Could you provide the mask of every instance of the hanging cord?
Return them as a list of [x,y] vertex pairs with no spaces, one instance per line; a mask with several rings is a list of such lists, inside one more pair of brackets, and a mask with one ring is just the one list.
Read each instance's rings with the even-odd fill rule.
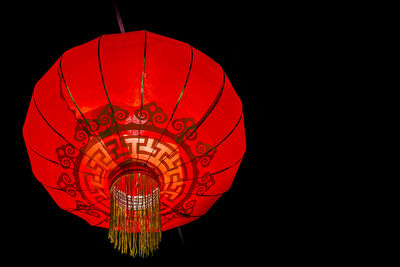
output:
[[115,1],[113,1],[113,4],[115,11],[118,22],[118,23],[121,33],[125,33],[124,25],[123,24],[120,14],[118,7]]
[[183,234],[181,228],[182,227],[177,227],[177,228],[180,238],[182,245],[183,247],[184,245],[184,239]]

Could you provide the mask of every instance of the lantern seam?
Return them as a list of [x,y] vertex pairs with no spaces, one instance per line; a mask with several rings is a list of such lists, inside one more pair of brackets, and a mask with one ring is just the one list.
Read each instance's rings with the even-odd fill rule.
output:
[[[223,90],[225,85],[225,73],[221,67],[223,73],[223,77],[222,84],[220,88],[219,92],[216,97],[214,101],[203,116],[202,117],[196,124],[196,126],[193,131],[190,135],[185,138],[187,139],[182,138],[181,142],[178,145],[172,152],[167,155],[169,156],[175,152],[190,136],[194,134],[197,130],[208,117],[214,109],[217,104],[219,101],[222,95]],[[162,164],[161,163],[165,161],[168,157],[166,157],[158,164],[157,168],[158,167]],[[185,137],[186,133],[191,129],[189,128],[181,135],[184,137]]]
[[92,175],[102,178],[104,178],[107,176],[100,176],[97,174],[85,172],[78,169],[71,168],[63,166],[59,163],[42,155],[34,149],[24,140],[25,145],[30,149],[36,154],[42,158],[48,161],[53,163],[54,164],[59,165],[61,168],[68,169],[80,172],[85,174]]
[[105,222],[109,217],[110,219],[110,216],[109,215],[105,215],[105,218],[98,223],[94,224],[91,224],[94,226],[98,226]]
[[[97,53],[98,55],[98,61],[100,72],[101,77],[105,93],[111,110],[113,122],[115,124],[115,128],[117,132],[121,145],[121,149],[123,145],[122,137],[121,139],[120,131],[118,125],[118,124],[116,121],[114,109],[110,99],[106,88],[105,81],[101,65],[100,52],[100,45],[102,36],[99,37]],[[130,161],[131,161],[131,159],[127,160]]]
[[180,214],[185,217],[189,217],[198,218],[204,215],[205,214],[199,215],[192,215],[181,212],[178,210],[164,203],[162,204],[166,206],[175,212],[176,213]]
[[[181,194],[191,195],[203,197],[209,197],[220,196],[229,191],[229,189],[221,193],[215,194],[199,194],[187,192],[182,192]],[[163,190],[164,193],[164,191],[167,192],[176,192],[172,190]]]
[[203,155],[207,155],[211,150],[213,150],[221,144],[232,134],[239,124],[242,119],[243,115],[243,112],[242,112],[238,121],[235,125],[233,129],[229,132],[227,136],[224,138],[214,147],[210,149],[206,152],[203,154],[199,156],[195,157],[189,161],[186,162],[180,165],[176,166],[173,168],[167,170],[162,174],[166,174],[165,173],[180,167],[181,166],[182,166],[193,161],[194,160],[203,156]]
[[78,111],[81,115],[88,127],[88,129],[93,135],[101,144],[105,149],[109,155],[112,161],[117,165],[118,165],[114,160],[109,150],[105,145],[102,139],[92,131],[90,125],[85,117],[79,108],[72,95],[69,89],[64,76],[62,69],[62,62],[63,54],[60,59],[60,64],[59,66],[62,78],[64,82],[65,86],[72,101],[76,107]]
[[202,178],[209,176],[215,175],[223,172],[233,167],[239,163],[243,158],[244,154],[243,153],[242,157],[233,164],[230,166],[218,171],[203,176],[197,177],[190,179],[181,180],[173,182],[165,183],[159,183],[162,184],[166,184],[181,183],[181,182],[194,180]]
[[145,164],[147,164],[148,161],[153,154],[154,151],[157,147],[160,141],[164,135],[166,130],[168,127],[174,116],[178,106],[180,102],[187,85],[191,72],[193,61],[193,49],[191,45],[190,48],[190,53],[191,51],[189,70],[183,87],[180,95],[173,111],[170,117],[168,122],[158,140],[157,141],[156,145],[154,146],[152,151],[148,157]]
[[[39,180],[38,180],[44,187],[54,190],[58,190],[63,191],[65,192],[66,190],[61,188],[50,186],[45,184]],[[91,190],[87,189],[89,190],[78,189],[74,189],[75,191],[80,192],[87,192]]]
[[143,101],[144,91],[144,86],[145,68],[146,57],[147,43],[147,34],[145,30],[144,32],[144,49],[143,68],[142,74],[141,89],[141,102],[139,116],[139,129],[138,133],[137,152],[137,161],[139,158],[139,154],[140,148],[139,150],[140,141],[141,125],[142,121],[141,116],[142,118]]
[[33,101],[38,112],[42,118],[51,129],[65,141],[72,146],[77,150],[83,155],[87,156],[88,157],[98,164],[100,164],[100,163],[87,154],[82,152],[81,149],[77,148],[76,146],[71,143],[54,128],[53,128],[43,115],[37,105],[34,94],[33,93],[32,99],[33,97]]
[[[110,199],[110,197],[106,198],[105,198],[94,203],[92,203],[88,205],[86,205],[86,208],[88,208],[96,205],[102,202]],[[71,209],[65,209],[63,210],[70,211],[75,211],[86,210],[82,208],[73,208]]]

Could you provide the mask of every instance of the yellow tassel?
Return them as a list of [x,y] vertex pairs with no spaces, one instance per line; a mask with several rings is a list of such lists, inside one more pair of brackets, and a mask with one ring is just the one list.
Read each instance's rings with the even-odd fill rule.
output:
[[129,254],[134,257],[138,256],[142,257],[146,257],[153,254],[159,247],[161,239],[161,226],[160,203],[160,191],[158,185],[148,175],[140,174],[125,175],[117,179],[111,188],[110,219],[109,233],[108,237],[115,248],[124,254]]

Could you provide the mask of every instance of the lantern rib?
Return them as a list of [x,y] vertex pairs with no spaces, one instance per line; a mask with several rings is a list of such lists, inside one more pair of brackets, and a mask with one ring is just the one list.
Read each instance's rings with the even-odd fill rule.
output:
[[195,133],[202,124],[209,116],[213,110],[214,110],[222,95],[225,84],[225,73],[221,67],[223,74],[222,84],[218,93],[212,104],[202,117],[196,124],[195,127],[191,133],[185,138],[186,134],[192,128],[187,129],[182,135],[183,137],[181,141],[175,149],[170,153],[162,160],[160,162],[157,167],[158,167],[171,155],[173,155],[176,150],[191,136]]
[[103,178],[106,176],[100,176],[97,174],[85,172],[78,169],[62,166],[61,164],[57,162],[42,155],[31,147],[26,141],[24,141],[27,147],[30,149],[36,154],[42,158],[54,164],[58,165],[62,168],[66,169],[70,169],[76,171],[86,174],[90,175],[94,175],[101,178]]
[[239,124],[243,117],[243,112],[242,112],[239,119],[232,130],[216,145],[207,151],[203,154],[199,156],[192,158],[191,160],[181,164],[181,165],[176,166],[173,168],[167,170],[163,173],[160,175],[165,174],[165,173],[180,167],[181,166],[191,162],[196,159],[199,158],[203,157],[203,156],[208,154],[210,151],[214,150],[221,144],[226,140],[227,140],[230,135],[232,134]]
[[201,215],[190,215],[186,213],[184,213],[178,210],[177,209],[170,206],[164,203],[162,203],[162,205],[166,206],[172,210],[173,210],[173,212],[177,213],[185,217],[192,217],[197,218],[203,216]]
[[223,172],[233,167],[239,163],[243,159],[243,155],[240,159],[233,164],[228,167],[225,168],[220,170],[213,173],[207,174],[202,176],[189,179],[184,179],[177,181],[173,182],[161,183],[159,184],[171,184],[183,182],[187,181],[200,179],[205,177],[215,175]]
[[[190,195],[204,197],[211,197],[220,196],[227,192],[228,192],[229,189],[221,193],[215,194],[199,194],[188,192],[183,192],[179,194]],[[163,190],[163,192],[169,192],[176,193],[176,191],[172,190]]]
[[109,95],[107,91],[104,77],[101,65],[100,52],[100,44],[102,36],[99,37],[98,46],[98,60],[100,72],[101,77],[105,93],[111,110],[113,121],[114,125],[115,123],[115,128],[117,132],[120,142],[121,146],[121,150],[122,150],[123,144],[122,138],[121,137],[120,132],[117,121],[116,121],[114,109],[109,97]]
[[50,124],[44,116],[40,110],[35,99],[34,93],[33,96],[32,96],[34,104],[37,110],[41,117],[46,123],[50,128],[51,129],[65,141],[70,145],[80,152],[82,155],[86,156],[101,166],[101,164],[97,161],[87,154],[83,152],[82,151],[82,150],[77,148],[76,146],[71,143],[62,135],[56,130]]
[[140,149],[139,148],[140,141],[140,137],[142,118],[143,101],[144,91],[144,86],[145,68],[146,57],[147,41],[147,34],[145,30],[144,32],[144,50],[143,69],[142,73],[141,90],[141,99],[139,116],[139,129],[138,133],[137,150],[137,159],[139,159],[139,153]]
[[[46,188],[51,188],[49,189],[64,191],[64,192],[67,190],[60,188],[47,185],[40,181],[39,182]],[[79,192],[86,192],[91,190],[89,189],[85,190],[81,189],[77,189],[75,188],[72,190]]]
[[109,217],[110,219],[110,216],[109,215],[105,215],[105,218],[98,223],[92,225],[94,226],[98,226],[105,222]]
[[163,130],[162,134],[160,136],[157,141],[156,145],[154,146],[152,151],[148,157],[145,163],[146,165],[148,161],[153,154],[163,136],[164,136],[165,132],[167,129],[174,116],[178,106],[181,100],[187,85],[191,72],[193,61],[193,48],[194,47],[190,46],[190,63],[188,73],[183,87],[179,97],[172,113],[167,124]]
[[[224,71],[222,69],[223,73],[223,79],[221,87],[219,92],[216,98],[211,106],[199,121],[196,125],[196,127],[188,136],[185,140],[185,141],[193,135],[208,117],[215,108],[219,101],[222,95],[224,87],[225,87],[225,78],[226,76]],[[190,129],[189,129],[182,135],[185,136],[186,134]],[[183,140],[182,143],[184,142]]]
[[93,203],[91,203],[87,205],[86,205],[84,209],[80,208],[65,209],[63,210],[69,211],[73,211],[71,212],[75,211],[86,210],[86,209],[96,205],[106,200],[109,200],[110,198],[111,197],[106,197],[108,198],[105,198],[101,200],[97,201]]
[[84,120],[88,127],[88,129],[92,134],[99,142],[104,148],[113,162],[117,165],[118,165],[114,160],[109,150],[106,146],[101,138],[93,132],[86,118],[83,114],[79,108],[72,95],[67,84],[63,73],[62,66],[62,60],[63,56],[61,56],[60,61],[60,65],[59,65],[61,76],[62,78],[69,95],[72,101],[80,114]]

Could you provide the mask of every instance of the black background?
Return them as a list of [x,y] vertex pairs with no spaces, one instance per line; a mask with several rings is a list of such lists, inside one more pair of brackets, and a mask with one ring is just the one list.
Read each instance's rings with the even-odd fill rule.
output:
[[107,230],[90,226],[83,220],[59,208],[32,174],[22,135],[22,128],[34,86],[64,51],[104,34],[117,33],[119,29],[111,1],[85,3],[70,1],[53,1],[57,3],[17,3],[4,8],[5,17],[3,38],[6,46],[3,64],[7,65],[5,99],[11,103],[4,110],[11,126],[7,130],[15,142],[10,142],[10,156],[6,164],[12,171],[6,180],[3,220],[7,255],[17,262],[28,259],[31,263],[100,264],[173,264],[184,265],[221,263],[231,264],[244,259],[250,264],[282,263],[314,258],[316,252],[314,246],[307,250],[310,237],[304,223],[307,206],[301,198],[297,198],[296,186],[301,184],[292,174],[302,167],[289,160],[299,155],[298,149],[293,149],[302,131],[297,121],[299,114],[288,106],[300,95],[299,88],[292,87],[302,76],[291,71],[297,68],[300,73],[305,66],[300,66],[297,58],[305,56],[301,49],[305,30],[297,25],[297,19],[287,16],[285,8],[269,5],[230,2],[217,7],[215,3],[187,3],[177,6],[153,2],[143,3],[117,1],[126,31],[146,30],[188,43],[213,59],[223,67],[243,103],[247,144],[246,153],[231,189],[219,199],[206,215],[191,223],[181,227],[185,242],[183,246],[175,229],[164,232],[160,250],[152,257],[144,260],[122,255],[112,247],[107,238]]

